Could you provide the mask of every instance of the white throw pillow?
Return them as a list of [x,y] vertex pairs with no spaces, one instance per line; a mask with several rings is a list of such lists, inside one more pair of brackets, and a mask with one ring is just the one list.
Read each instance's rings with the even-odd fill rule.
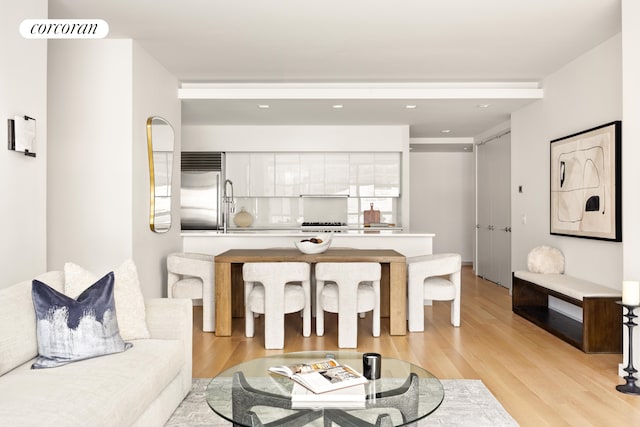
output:
[[528,269],[530,272],[544,274],[560,274],[564,273],[564,266],[565,262],[563,254],[559,249],[547,246],[538,246],[531,250],[528,255]]
[[[133,260],[127,260],[114,271],[115,279],[114,295],[116,308],[116,313],[120,334],[123,340],[141,339],[150,337],[146,322],[146,315],[144,299],[140,287],[136,268]],[[97,281],[98,277],[76,264],[69,262],[64,265],[65,279],[65,295],[75,299],[87,288]]]

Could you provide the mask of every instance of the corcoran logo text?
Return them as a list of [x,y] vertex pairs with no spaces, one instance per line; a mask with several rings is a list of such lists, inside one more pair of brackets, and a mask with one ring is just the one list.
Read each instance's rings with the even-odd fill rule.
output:
[[24,38],[35,39],[98,39],[106,37],[109,31],[109,27],[106,21],[99,19],[28,19],[21,22],[19,29],[20,33]]

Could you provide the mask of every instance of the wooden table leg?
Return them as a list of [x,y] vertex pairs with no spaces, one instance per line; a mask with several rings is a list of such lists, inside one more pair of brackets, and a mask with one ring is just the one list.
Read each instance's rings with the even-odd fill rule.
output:
[[406,323],[407,319],[406,306],[407,302],[406,289],[406,262],[390,262],[390,292],[389,301],[390,335],[406,335],[407,327]]
[[389,318],[390,316],[390,275],[390,267],[389,263],[381,263],[381,271],[380,294],[380,318]]
[[216,316],[215,332],[216,336],[231,336],[232,328],[232,318],[231,311],[232,307],[231,300],[231,263],[215,262],[215,318]]

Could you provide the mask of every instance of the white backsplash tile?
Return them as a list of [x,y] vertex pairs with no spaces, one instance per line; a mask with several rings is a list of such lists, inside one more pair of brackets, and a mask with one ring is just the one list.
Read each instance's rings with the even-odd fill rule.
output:
[[338,222],[347,223],[347,211],[348,197],[303,197],[303,211],[304,221],[313,222]]
[[363,210],[369,209],[370,203],[374,203],[374,208],[381,211],[381,222],[396,223],[397,198],[358,198],[336,197],[237,197],[236,202],[236,212],[240,212],[242,208],[254,217],[253,227],[297,227],[304,221],[344,222],[351,226],[362,225],[363,217]]

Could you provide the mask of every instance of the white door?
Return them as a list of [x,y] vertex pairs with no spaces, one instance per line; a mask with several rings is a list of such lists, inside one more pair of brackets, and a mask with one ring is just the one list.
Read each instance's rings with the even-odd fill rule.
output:
[[477,274],[487,279],[510,289],[511,285],[511,262],[510,258],[511,238],[510,211],[510,135],[506,134],[477,147],[478,160],[477,169],[478,200],[477,211],[478,215],[477,236]]
[[487,279],[494,277],[491,260],[492,254],[491,225],[492,211],[491,213],[492,204],[490,202],[492,196],[491,179],[490,148],[485,145],[479,145],[477,148],[477,213],[478,220],[477,227],[477,259],[476,274]]

